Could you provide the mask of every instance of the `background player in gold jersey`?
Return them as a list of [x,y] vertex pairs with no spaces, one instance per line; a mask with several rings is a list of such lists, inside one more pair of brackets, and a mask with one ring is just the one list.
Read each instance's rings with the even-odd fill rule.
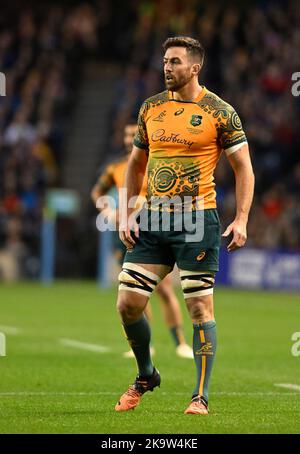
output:
[[[208,386],[216,351],[216,325],[213,306],[213,291],[215,274],[218,270],[220,239],[221,235],[218,214],[216,210],[216,196],[214,180],[214,171],[221,153],[225,152],[234,172],[236,183],[236,216],[222,236],[233,235],[228,247],[229,252],[243,246],[246,241],[248,216],[253,197],[254,179],[246,137],[235,109],[197,81],[204,60],[204,49],[197,40],[186,37],[174,37],[164,42],[164,71],[167,90],[146,100],[141,107],[138,122],[138,128],[128,166],[125,185],[128,193],[121,206],[124,222],[121,215],[120,237],[128,249],[119,278],[120,284],[117,305],[128,340],[135,354],[138,367],[138,374],[134,382],[121,397],[115,407],[116,411],[124,411],[137,407],[144,393],[160,385],[160,374],[153,365],[149,349],[150,329],[143,312],[153,289],[170,271],[176,262],[180,271],[182,287],[194,331],[193,346],[196,369],[196,382],[191,401],[185,411],[186,414],[208,414]],[[131,216],[133,209],[129,208],[129,200],[141,191],[139,175],[143,175],[148,170],[148,207],[144,214],[150,215],[154,208],[152,201],[180,196],[182,214],[189,213],[194,221],[201,215],[204,220],[203,238],[187,241],[188,230],[184,225],[181,231],[170,228],[167,233],[162,227],[159,231],[142,229]],[[163,220],[164,212],[163,208],[159,209],[160,220]],[[174,225],[176,212],[170,213]],[[186,197],[191,203],[186,204]]]
[[[179,302],[172,287],[172,282],[171,275],[167,275],[157,287],[156,290],[159,296],[164,317],[166,324],[169,329],[176,346],[176,353],[179,357],[193,359],[193,351],[190,346],[186,343],[183,330],[183,321]],[[121,188],[124,184],[124,179],[129,155],[132,149],[133,140],[137,130],[137,124],[134,122],[129,122],[124,129],[124,144],[127,154],[118,160],[108,165],[99,178],[92,190],[91,195],[93,201],[96,205],[98,198],[106,194],[113,187]],[[117,252],[120,265],[122,266],[126,248],[117,235],[115,246]],[[147,306],[144,311],[149,322],[152,318],[151,307]],[[145,197],[147,186],[147,181],[145,177],[145,182],[143,183],[140,195]],[[111,218],[118,218],[118,212],[106,212],[107,216]],[[124,356],[128,358],[134,357],[133,350],[124,353]],[[152,346],[150,354],[154,355],[154,350]]]

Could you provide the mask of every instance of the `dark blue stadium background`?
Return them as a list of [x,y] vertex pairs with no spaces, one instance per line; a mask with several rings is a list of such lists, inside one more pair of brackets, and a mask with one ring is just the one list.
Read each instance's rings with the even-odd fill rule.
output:
[[[300,98],[291,95],[292,74],[300,70],[300,4],[296,1],[253,1],[245,2],[178,0],[62,2],[24,2],[12,0],[1,7],[0,28],[0,71],[6,75],[6,96],[0,98],[0,268],[12,266],[12,279],[40,277],[40,235],[45,193],[51,187],[71,188],[79,192],[83,209],[76,219],[59,218],[57,224],[56,277],[93,277],[96,270],[97,231],[95,225],[96,212],[89,198],[89,192],[101,168],[114,157],[122,153],[122,130],[128,119],[137,116],[139,106],[145,98],[163,89],[161,44],[168,37],[174,35],[188,35],[198,38],[206,48],[206,58],[200,81],[235,106],[242,120],[250,145],[256,176],[256,194],[249,224],[249,246],[273,250],[300,251],[300,166],[299,147],[300,127],[299,116]],[[234,180],[228,164],[222,160],[217,170],[218,204],[223,226],[234,217]],[[82,88],[88,85],[89,77],[96,94],[99,85],[99,96],[95,100],[106,114],[106,120],[98,123],[92,111],[81,111],[91,116],[90,126],[100,138],[98,147],[77,123],[82,106],[88,109],[90,93]],[[70,164],[83,167],[80,181],[70,178]],[[114,93],[105,99],[101,93],[101,80]],[[74,163],[72,138],[78,148]],[[92,162],[97,164],[92,169],[87,165]]]

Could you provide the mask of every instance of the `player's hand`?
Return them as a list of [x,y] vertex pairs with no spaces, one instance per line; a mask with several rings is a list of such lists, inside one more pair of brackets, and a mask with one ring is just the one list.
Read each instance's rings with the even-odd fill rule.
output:
[[231,234],[234,234],[230,243],[227,247],[228,252],[231,252],[235,250],[244,246],[246,242],[247,238],[247,235],[246,222],[237,220],[234,220],[227,228],[223,234],[222,233],[222,237],[227,237]]
[[119,237],[122,242],[123,242],[127,249],[128,250],[132,250],[136,243],[134,239],[133,240],[132,232],[134,232],[135,237],[138,238],[139,236],[139,226],[136,221],[137,220],[130,220],[130,217],[129,220],[126,224],[122,225],[122,223],[120,224],[119,229]]

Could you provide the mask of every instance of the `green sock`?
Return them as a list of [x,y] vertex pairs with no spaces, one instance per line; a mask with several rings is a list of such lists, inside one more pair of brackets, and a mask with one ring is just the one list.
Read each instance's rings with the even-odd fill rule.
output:
[[197,375],[195,388],[193,393],[193,397],[197,395],[203,396],[208,403],[208,386],[215,356],[217,343],[216,332],[216,322],[213,320],[203,323],[197,324],[193,324],[194,329],[193,344],[193,348]]
[[184,343],[184,339],[183,330],[182,326],[173,326],[175,327],[171,327],[170,330],[171,334],[176,346],[176,348],[179,344]]
[[140,376],[148,376],[152,375],[154,367],[151,360],[150,352],[150,348],[151,332],[149,324],[146,317],[143,315],[140,319],[130,324],[123,325],[126,336],[129,343],[134,353],[137,363],[138,368],[138,372]]

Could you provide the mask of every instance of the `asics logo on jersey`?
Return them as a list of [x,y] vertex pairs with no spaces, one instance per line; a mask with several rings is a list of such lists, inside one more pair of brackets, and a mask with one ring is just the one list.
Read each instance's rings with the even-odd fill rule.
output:
[[184,112],[184,108],[182,108],[178,110],[173,114],[176,116],[180,115]]

